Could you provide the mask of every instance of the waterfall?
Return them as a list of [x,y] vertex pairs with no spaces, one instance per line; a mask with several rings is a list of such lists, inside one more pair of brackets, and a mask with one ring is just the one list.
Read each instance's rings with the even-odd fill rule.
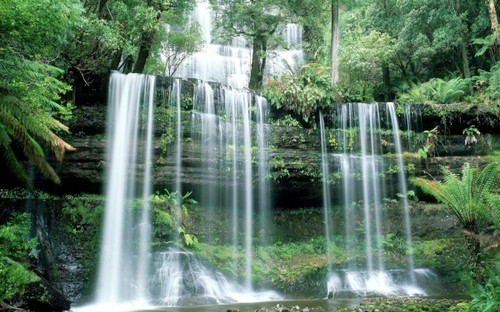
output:
[[[342,201],[345,225],[344,246],[348,255],[363,246],[365,253],[365,266],[350,265],[349,267],[335,270],[330,264],[327,285],[327,298],[340,291],[360,293],[374,293],[386,295],[395,294],[409,294],[424,293],[418,287],[411,250],[412,246],[408,200],[404,195],[401,199],[402,221],[406,233],[407,243],[407,270],[386,270],[383,248],[385,222],[383,216],[384,198],[395,197],[396,193],[389,193],[394,189],[386,183],[397,183],[397,193],[407,195],[407,190],[398,123],[393,103],[379,104],[349,103],[351,104],[340,104],[329,117],[332,123],[331,130],[326,129],[323,113],[320,116],[323,178],[326,182],[333,169],[341,173],[339,184],[342,188]],[[323,182],[323,191],[327,245],[328,254],[334,225],[328,220],[332,210],[331,184]],[[383,155],[383,145],[390,146],[398,157],[395,164],[385,162]],[[341,153],[330,153],[326,147],[328,130],[334,139],[335,149]],[[386,166],[395,166],[397,170],[396,180],[386,172]],[[390,138],[381,134],[385,125],[392,134],[392,142],[386,142]],[[332,255],[327,260],[332,264]],[[387,112],[387,117],[380,112]],[[357,232],[364,233],[360,236]]]
[[327,143],[324,119],[322,113],[320,113],[320,122],[321,144],[321,151],[322,175],[323,179],[322,183],[323,199],[323,208],[324,214],[325,232],[327,252],[328,273],[330,274],[330,263],[332,262],[330,248],[331,248],[333,232],[333,223],[331,219],[332,208],[331,207],[331,193],[329,187],[329,174],[330,172],[328,162],[327,146],[326,145]]
[[[147,302],[147,284],[150,237],[149,205],[148,200],[150,191],[153,124],[152,120],[153,110],[153,98],[155,78],[149,76],[132,74],[127,76],[117,73],[112,73],[110,80],[108,122],[107,133],[108,147],[106,161],[107,165],[106,180],[106,196],[102,242],[101,247],[99,271],[96,292],[97,296],[96,301],[99,305],[113,305],[127,301],[137,302],[142,304]],[[136,197],[142,198],[142,215],[140,219],[134,221],[135,217],[133,211],[134,201]],[[135,185],[137,181],[143,187],[141,196],[136,194]],[[146,128],[144,132],[140,126],[141,120],[145,120]],[[145,141],[147,145],[140,148],[136,145]],[[136,176],[142,176],[142,180],[136,181]]]
[[[207,233],[221,232],[219,220],[231,220],[231,226],[228,230],[228,239],[233,246],[234,272],[240,276],[236,279],[228,280],[216,271],[203,265],[194,255],[175,248],[155,253],[153,257],[153,271],[150,280],[150,303],[166,306],[180,306],[184,305],[260,301],[279,298],[275,292],[254,292],[252,265],[255,246],[254,235],[262,228],[267,229],[267,223],[253,221],[262,220],[261,216],[269,213],[270,205],[268,176],[269,172],[266,127],[266,100],[249,92],[196,80],[193,87],[190,137],[186,147],[190,150],[192,159],[197,159],[197,177],[202,182],[192,190],[204,211],[205,229]],[[183,83],[194,83],[174,78],[170,102],[172,107],[176,107],[176,123],[175,139],[171,154],[175,159],[175,183],[172,183],[178,195],[179,210],[182,204],[181,189],[186,175],[181,160],[184,136],[180,108],[183,104],[181,94]],[[220,237],[206,235],[205,239],[208,243],[217,241]],[[253,159],[259,159],[259,163],[254,165]]]
[[[99,273],[97,284],[97,304],[105,306],[124,304],[176,306],[238,302],[254,302],[281,298],[275,292],[257,292],[253,283],[252,262],[257,244],[265,244],[270,232],[269,217],[271,203],[268,136],[266,122],[267,103],[265,99],[241,88],[247,86],[251,52],[243,38],[235,38],[230,46],[216,44],[212,38],[212,12],[207,1],[198,1],[193,17],[202,27],[205,45],[202,51],[193,55],[179,68],[178,76],[197,80],[173,79],[169,102],[175,109],[175,131],[175,140],[170,152],[174,157],[175,181],[168,181],[177,197],[177,218],[181,215],[183,190],[188,183],[183,179],[190,174],[183,166],[182,155],[189,150],[192,163],[188,170],[196,170],[195,182],[191,185],[204,212],[204,230],[215,235],[203,237],[207,243],[220,244],[218,234],[227,235],[225,243],[231,244],[234,276],[231,280],[204,264],[193,254],[175,247],[152,252],[150,248],[151,224],[150,204],[152,169],[154,93],[155,78],[136,74],[124,75],[115,73],[111,75],[107,135],[108,141],[106,199]],[[393,104],[341,104],[333,115],[320,114],[321,150],[323,204],[328,267],[327,298],[343,291],[359,293],[400,294],[423,293],[417,286],[417,275],[411,255],[412,247],[407,189],[398,125]],[[386,270],[383,248],[384,230],[383,199],[395,195],[392,188],[385,183],[397,179],[398,192],[403,195],[401,206],[407,241],[408,265],[407,270]],[[348,252],[362,248],[367,251],[362,265],[353,264],[340,270],[333,265],[334,234],[342,229],[332,220],[336,210],[332,188],[336,170],[341,173],[342,199],[345,237],[344,246]],[[302,27],[291,23],[282,34],[287,42],[287,50],[275,51],[276,56],[268,62],[267,75],[279,75],[302,64]],[[397,177],[386,177],[382,142],[388,139],[379,130],[387,124],[393,135],[391,144],[397,156]],[[191,129],[184,129],[181,108],[192,104]],[[188,104],[181,94],[184,83],[193,84],[193,92]],[[218,220],[230,220],[231,227],[220,230]],[[174,245],[182,245],[181,233],[175,233],[173,240]],[[333,137],[337,143],[337,150],[331,153]],[[142,203],[139,210],[135,210],[138,197]],[[227,86],[217,85],[208,81],[217,81]],[[178,218],[174,224],[181,224]]]
[[[159,295],[161,299],[161,304],[168,306],[204,305],[211,304],[222,304],[236,302],[248,302],[259,301],[256,297],[248,294],[244,288],[230,281],[223,275],[219,272],[215,272],[209,269],[193,254],[189,252],[174,249],[163,252],[157,254],[154,263],[158,270],[154,277],[153,284],[158,285]],[[269,293],[262,293],[265,299],[269,297]]]
[[[215,42],[217,38],[212,38],[213,28],[213,13],[210,5],[207,0],[198,1],[191,17],[191,21],[199,23],[202,33],[202,37],[204,41],[204,45],[200,51],[192,55],[185,60],[178,69],[175,75],[180,77],[197,79],[216,82],[239,89],[248,87],[250,72],[252,50],[244,37],[238,36],[233,38],[230,45],[223,45]],[[287,72],[303,65],[304,59],[302,47],[302,27],[298,24],[288,24],[282,34],[283,38],[286,43],[286,48],[272,51],[267,58],[267,65],[264,73],[269,77]]]
[[404,130],[406,131],[405,135],[406,139],[406,149],[409,151],[416,150],[415,146],[413,146],[414,142],[415,133],[422,131],[421,127],[422,123],[422,115],[421,111],[422,107],[421,105],[412,104],[408,104],[404,106],[403,114]]
[[410,275],[410,280],[413,285],[416,281],[414,270],[414,263],[413,256],[411,252],[412,246],[411,229],[409,209],[408,197],[408,190],[406,181],[406,177],[404,173],[404,164],[402,156],[402,151],[398,123],[394,105],[393,103],[387,103],[387,105],[392,125],[393,125],[393,134],[399,170],[398,171],[398,178],[400,194],[402,194],[402,204],[405,229],[406,238],[407,242],[408,256],[408,263]]
[[261,96],[257,96],[256,99],[257,139],[258,157],[258,186],[259,184],[258,193],[258,202],[260,221],[258,225],[259,229],[258,234],[263,243],[267,243],[268,241],[267,237],[270,230],[270,215],[271,209],[270,204],[269,161],[268,144],[267,139],[268,135],[268,131],[266,123],[267,100]]

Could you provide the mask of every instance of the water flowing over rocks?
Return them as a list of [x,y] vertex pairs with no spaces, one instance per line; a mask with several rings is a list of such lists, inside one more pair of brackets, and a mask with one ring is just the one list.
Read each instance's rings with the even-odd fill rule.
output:
[[[277,229],[274,233],[266,231],[265,236],[273,241],[292,241],[324,234],[321,211],[310,211],[306,214],[289,214],[295,208],[322,206],[321,138],[319,129],[307,129],[292,127],[265,125],[269,143],[269,183],[272,190],[273,207],[272,222]],[[65,162],[54,165],[63,182],[61,187],[56,188],[39,176],[37,184],[43,189],[60,194],[101,193],[103,189],[104,173],[108,166],[104,154],[109,141],[105,134],[106,109],[100,105],[78,107],[71,125],[72,135],[66,138],[77,150],[66,155]],[[482,166],[490,160],[489,153],[500,146],[500,137],[497,133],[479,135],[476,145],[464,145],[464,136],[459,131],[439,133],[433,154],[425,159],[419,158],[416,151],[425,144],[425,137],[421,133],[424,123],[409,136],[405,133],[401,134],[405,163],[414,166],[407,168],[407,174],[440,177],[440,166],[445,165],[458,172],[464,162],[470,162],[472,166]],[[229,188],[230,181],[220,172],[207,176],[201,165],[206,161],[206,152],[201,145],[193,142],[192,137],[199,135],[192,124],[194,119],[192,112],[196,86],[201,84],[196,80],[183,80],[180,96],[183,100],[183,112],[179,117],[183,128],[182,137],[182,190],[193,190],[193,198],[200,196],[204,185],[209,181],[221,188],[218,192]],[[172,79],[162,78],[157,81],[155,125],[153,144],[153,177],[152,190],[172,189],[176,176],[177,160],[173,157],[175,146],[169,138],[168,130],[174,127],[174,117],[166,105],[172,91]],[[456,218],[444,209],[429,209],[427,205],[415,201],[410,211],[412,221],[413,237],[431,239],[443,236],[456,237],[461,235]],[[79,259],[78,251],[61,243],[56,246],[58,253],[59,270],[71,278],[62,278],[64,292],[72,299],[78,299],[82,285],[74,281],[84,277],[81,266],[72,264]],[[299,278],[289,285],[283,285],[280,290],[291,293],[305,289],[316,289],[319,293],[324,287],[318,279]],[[399,219],[397,204],[392,210],[388,204],[387,231],[404,236],[405,229]],[[382,152],[387,173],[394,174],[395,157],[390,154],[392,147],[383,145]],[[223,106],[221,92],[225,87],[210,82],[209,87],[214,91],[214,107]],[[335,149],[339,142],[333,138],[342,134],[340,129],[328,129],[329,149]],[[197,221],[196,216],[193,225],[199,232],[210,233],[204,227],[207,223],[202,219]],[[381,133],[381,141],[391,142],[392,133]],[[427,120],[424,115],[423,120],[433,126],[442,119]],[[143,168],[139,165],[137,169],[138,179],[142,179]],[[340,176],[332,175],[333,183],[341,183]],[[465,112],[463,117],[454,116],[455,120],[467,119]],[[389,189],[398,182],[394,180],[389,183]],[[417,192],[417,196],[425,200],[425,196]],[[218,233],[215,237],[222,237],[225,233]],[[352,149],[360,149],[354,143]],[[342,215],[334,216],[342,221]],[[332,162],[333,169],[339,165]],[[139,147],[146,142],[138,142]],[[335,194],[334,199],[340,197]]]
[[[269,125],[268,131],[273,149],[270,153],[271,184],[277,206],[297,207],[314,206],[321,204],[321,166],[319,129],[307,129]],[[103,188],[103,180],[106,163],[103,150],[108,142],[104,134],[106,109],[99,105],[79,107],[75,112],[74,118],[69,125],[73,135],[66,139],[78,150],[66,154],[65,161],[61,164],[53,162],[63,182],[61,187],[55,187],[39,176],[39,186],[58,193],[79,193],[83,192],[100,193]],[[440,166],[449,166],[452,171],[459,170],[464,162],[470,162],[472,166],[484,166],[489,160],[488,153],[500,146],[500,137],[496,132],[489,133],[485,132],[478,136],[478,143],[471,145],[464,145],[465,136],[460,133],[470,115],[467,111],[459,116],[457,111],[453,120],[463,120],[462,125],[458,125],[456,121],[446,128],[454,131],[438,135],[434,153],[426,159],[419,159],[416,153],[425,143],[425,137],[417,131],[409,140],[402,135],[404,151],[412,153],[405,156],[405,162],[415,164],[414,175],[434,176],[438,180],[441,175]],[[183,179],[184,189],[195,190],[206,181],[199,170],[203,157],[203,152],[198,145],[190,141],[192,116],[187,112],[192,104],[187,105],[182,116],[184,143],[182,157],[184,175]],[[157,113],[156,118],[154,145],[154,168],[155,174],[154,189],[163,189],[170,186],[164,181],[174,181],[175,163],[173,157],[158,157],[161,153],[162,129],[172,125],[168,118]],[[159,79],[158,85],[162,91],[158,91],[157,97],[164,98],[170,91],[171,79]],[[196,80],[185,80],[189,82],[183,85],[182,96],[187,99],[192,97]],[[427,128],[421,124],[420,132],[443,122],[440,118],[422,116],[423,124],[429,124]],[[489,123],[494,122],[494,116],[488,115]],[[494,130],[487,124],[485,130]],[[217,84],[211,83],[214,89],[218,88]],[[171,144],[167,149],[174,149]],[[400,124],[405,124],[401,119]],[[482,125],[477,125],[481,129]]]

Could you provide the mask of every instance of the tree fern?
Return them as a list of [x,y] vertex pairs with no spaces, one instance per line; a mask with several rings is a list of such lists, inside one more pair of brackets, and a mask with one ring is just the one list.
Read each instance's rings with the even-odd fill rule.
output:
[[[12,144],[17,145],[26,158],[38,168],[41,172],[55,183],[59,184],[60,180],[54,169],[46,160],[43,147],[49,147],[54,153],[57,160],[61,162],[66,151],[74,150],[74,148],[59,137],[56,133],[61,132],[68,132],[68,128],[60,122],[54,118],[54,114],[68,115],[69,109],[60,103],[60,95],[68,90],[68,86],[55,77],[63,71],[57,68],[41,62],[27,59],[20,56],[18,52],[8,47],[0,52],[0,92],[0,124],[2,124],[3,136],[7,135],[10,140],[2,139],[3,149],[1,154],[10,170],[22,181],[25,186],[29,186],[26,173],[20,170],[21,162],[15,156]],[[9,70],[4,70],[3,65],[9,65]]]
[[446,81],[442,79],[436,78],[432,79],[426,83],[430,91],[430,95],[433,101],[437,103],[441,103],[446,104],[451,103],[460,99],[464,95],[465,91],[464,91],[467,85],[466,81],[460,78],[456,78]]
[[[0,122],[8,135],[21,149],[23,153],[39,170],[56,184],[60,184],[60,179],[54,170],[46,160],[42,148],[39,144],[29,133],[22,123],[7,111],[0,111]],[[26,174],[20,174],[18,163],[12,160],[12,149],[10,145],[3,145],[6,150],[2,155],[10,157],[10,161],[6,161],[12,171],[21,178],[24,182]],[[24,183],[25,187],[30,184]]]
[[2,123],[0,121],[0,157],[2,157],[7,167],[12,171],[19,181],[22,184],[29,187],[31,186],[31,182],[28,177],[21,163],[19,162],[11,148],[11,140]]
[[480,284],[484,284],[484,268],[482,267],[481,252],[481,245],[480,241],[485,235],[483,233],[489,231],[491,226],[499,230],[500,200],[500,166],[498,162],[494,162],[489,164],[481,171],[471,168],[469,164],[465,163],[462,169],[462,176],[460,179],[457,175],[445,170],[445,177],[443,182],[432,181],[421,178],[416,178],[415,183],[418,186],[425,192],[433,196],[439,201],[443,203],[451,209],[460,221],[465,230],[464,233],[467,234],[468,246],[471,256],[475,279]]
[[70,113],[69,107],[59,97],[70,89],[69,85],[60,80],[63,70],[52,65],[60,58],[61,46],[65,44],[69,34],[81,20],[82,7],[80,1],[58,0],[37,1],[19,0],[14,4],[0,9],[0,63],[0,155],[9,168],[28,185],[27,176],[22,168],[22,162],[14,152],[21,151],[24,156],[55,183],[60,183],[60,179],[45,158],[44,150],[46,146],[54,152],[58,161],[62,161],[65,151],[74,149],[59,137],[58,133],[68,131],[67,127],[56,119],[66,116]]
[[420,178],[415,178],[415,184],[420,187],[423,191],[433,196],[439,201],[448,206],[454,213],[465,228],[476,233],[483,227],[493,224],[498,223],[498,208],[494,206],[498,199],[500,168],[499,164],[495,162],[489,164],[481,171],[470,167],[468,163],[464,164],[462,171],[462,177],[460,178],[455,174],[445,170],[444,182],[431,181],[426,179]]

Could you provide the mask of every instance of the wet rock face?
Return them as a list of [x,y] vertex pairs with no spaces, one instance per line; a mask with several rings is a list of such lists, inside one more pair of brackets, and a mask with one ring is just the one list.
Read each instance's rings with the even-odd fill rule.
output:
[[28,285],[21,301],[25,302],[22,306],[23,308],[27,308],[32,311],[52,311],[56,312],[69,310],[71,302],[63,295],[43,279],[29,284]]
[[[275,206],[292,208],[320,206],[322,201],[321,186],[320,130],[269,126],[269,141],[270,149],[269,156],[270,180]],[[105,153],[108,142],[105,137],[106,110],[103,106],[80,107],[70,125],[74,135],[65,139],[76,148],[75,152],[67,153],[63,164],[52,162],[62,181],[62,185],[58,188],[42,177],[39,177],[39,187],[53,192],[65,194],[72,193],[103,193],[106,164]],[[439,134],[434,153],[426,159],[410,158],[404,161],[415,165],[414,175],[431,175],[436,178],[441,178],[440,167],[447,166],[454,171],[459,171],[464,162],[470,162],[472,166],[483,166],[491,160],[486,155],[500,146],[500,135],[481,134],[477,136],[478,142],[471,145],[464,145],[465,136]],[[183,114],[183,134],[182,177],[184,190],[192,190],[194,198],[200,185],[211,182],[222,186],[222,190],[227,187],[223,173],[206,177],[200,168],[205,156],[200,145],[192,139],[190,123],[192,119],[190,114]],[[167,119],[158,117],[158,125],[155,129],[154,189],[172,188],[176,170],[172,143],[165,145],[164,133],[171,125]],[[425,138],[417,136],[411,139],[411,144],[402,136],[404,149],[410,148],[413,155],[417,155],[416,150],[425,144]],[[331,168],[339,165],[332,163]],[[389,153],[390,149],[382,152]]]

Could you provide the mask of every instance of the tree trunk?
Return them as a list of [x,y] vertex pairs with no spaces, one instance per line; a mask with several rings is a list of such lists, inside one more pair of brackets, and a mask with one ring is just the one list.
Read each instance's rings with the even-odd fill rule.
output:
[[473,278],[477,283],[484,286],[486,281],[484,272],[484,268],[482,264],[481,252],[481,248],[480,241],[475,238],[470,236],[466,236],[466,240],[471,257],[471,264],[472,268]]
[[149,58],[150,51],[152,44],[154,34],[143,34],[139,51],[133,70],[134,73],[143,73],[148,56]]
[[464,42],[462,42],[461,45],[461,53],[463,70],[464,78],[470,78],[471,76],[470,67],[468,58],[467,53],[467,48]]
[[[470,67],[468,57],[468,53],[466,43],[467,39],[466,38],[466,34],[462,34],[462,39],[460,45],[460,51],[462,63],[462,68],[463,78],[470,78],[471,76]],[[456,10],[458,17],[461,13],[461,0],[456,0]]]
[[339,79],[339,62],[338,58],[339,48],[339,0],[332,0],[331,7],[332,11],[332,15],[331,26],[332,26],[331,33],[332,31],[331,40],[331,80],[334,84],[338,83]]
[[262,83],[263,75],[263,69],[261,65],[261,60],[260,55],[263,51],[266,45],[264,37],[261,35],[256,35],[253,40],[252,55],[251,68],[249,85],[249,89],[258,90]]
[[[142,33],[141,37],[141,41],[137,58],[133,68],[132,72],[137,73],[143,73],[147,59],[148,58],[153,44],[154,38],[156,34],[154,30],[150,32],[146,32]],[[154,7],[153,2],[148,0],[147,5],[157,10],[156,21],[159,22],[161,18],[164,7],[160,5],[159,7]]]
[[389,66],[386,64],[385,63],[382,67],[382,72],[384,88],[384,101],[388,102],[389,101],[390,101],[391,94],[391,90],[390,71]]
[[[498,20],[495,5],[494,0],[488,0],[489,7],[489,11],[491,22],[492,31],[494,34],[498,34]],[[497,37],[497,43],[499,39]]]
[[494,0],[488,0],[490,18],[491,22],[492,33],[496,36],[496,38],[495,42],[491,48],[491,51],[493,56],[493,60],[496,61],[498,58],[498,53],[500,45],[500,31],[498,27],[498,20],[495,5]]

